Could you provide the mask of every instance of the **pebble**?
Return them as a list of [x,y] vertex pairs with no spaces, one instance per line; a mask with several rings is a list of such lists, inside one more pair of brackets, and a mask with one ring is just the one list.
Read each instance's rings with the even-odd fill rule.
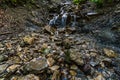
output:
[[29,75],[21,76],[14,76],[9,80],[40,80],[39,77],[33,74],[27,74]]
[[0,65],[0,73],[4,72],[8,66],[8,64],[4,64]]
[[95,78],[93,79],[95,80],[107,80],[102,76],[104,75],[100,74]]
[[17,70],[20,66],[20,65],[15,64],[13,65],[12,65],[7,68],[7,72],[13,72]]
[[42,69],[43,70],[48,67],[47,60],[44,58],[34,58],[34,59],[29,62],[29,63],[24,66],[24,69],[28,71],[37,72],[39,73]]
[[113,58],[117,57],[119,55],[112,50],[104,48],[104,52],[108,57]]
[[35,39],[34,37],[26,36],[24,38],[23,36],[23,41],[28,44],[33,44],[33,43]]
[[70,70],[70,73],[72,76],[76,76],[77,74],[74,70]]
[[54,65],[55,61],[53,58],[48,58],[47,60],[47,64],[50,66]]
[[6,61],[8,58],[8,56],[6,55],[0,55],[0,62]]
[[57,65],[55,65],[49,68],[53,71],[60,69],[59,68],[61,67]]

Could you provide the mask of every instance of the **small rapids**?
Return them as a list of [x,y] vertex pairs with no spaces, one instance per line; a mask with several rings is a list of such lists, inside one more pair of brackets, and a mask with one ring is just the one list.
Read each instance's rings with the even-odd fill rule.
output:
[[[75,27],[77,30],[78,32],[79,30],[81,35],[81,32],[86,34],[87,32],[87,35],[90,35],[96,40],[100,47],[108,47],[113,49],[119,52],[120,52],[120,48],[119,44],[120,46],[119,35],[120,33],[118,32],[112,31],[112,27],[114,27],[114,26],[119,24],[120,23],[120,19],[119,14],[115,15],[114,13],[110,19],[108,16],[103,17],[103,18],[101,17],[100,19],[96,19],[93,23],[90,22],[92,19],[88,21],[85,19],[89,19],[89,15],[91,17],[92,15],[96,17],[100,13],[98,13],[90,7],[91,10],[87,10],[87,12],[83,12],[85,11],[84,9],[82,13],[82,9],[80,12],[78,9],[78,11],[70,9],[74,6],[70,1],[65,1],[67,2],[61,3],[61,9],[60,7],[59,12],[53,13],[53,17],[50,19],[48,24],[52,27],[64,28],[67,27]],[[116,26],[117,28],[120,26]],[[99,30],[98,31],[98,32],[95,31]],[[92,32],[93,34],[90,33]],[[87,8],[89,8],[88,6]],[[106,18],[107,17],[109,18]]]
[[64,27],[68,26],[73,27],[77,26],[77,19],[76,21],[77,17],[77,14],[76,16],[75,12],[70,11],[72,12],[67,12],[69,11],[65,10],[65,7],[67,7],[71,5],[71,2],[64,2],[66,3],[61,3],[61,5],[63,5],[60,9],[60,13],[58,14],[54,13],[53,17],[49,22],[50,27],[51,26]]

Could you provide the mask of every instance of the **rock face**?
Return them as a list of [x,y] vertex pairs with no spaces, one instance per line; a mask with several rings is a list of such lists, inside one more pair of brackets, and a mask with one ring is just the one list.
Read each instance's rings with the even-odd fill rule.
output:
[[44,70],[46,70],[44,69],[48,67],[47,60],[44,58],[34,58],[34,59],[29,62],[29,63],[24,66],[24,69],[29,72],[31,71],[33,73],[40,73],[40,71]]

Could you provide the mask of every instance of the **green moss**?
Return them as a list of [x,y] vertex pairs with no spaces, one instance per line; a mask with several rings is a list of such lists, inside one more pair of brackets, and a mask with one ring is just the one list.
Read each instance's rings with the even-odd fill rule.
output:
[[87,0],[73,0],[73,3],[76,4],[80,4],[86,1]]

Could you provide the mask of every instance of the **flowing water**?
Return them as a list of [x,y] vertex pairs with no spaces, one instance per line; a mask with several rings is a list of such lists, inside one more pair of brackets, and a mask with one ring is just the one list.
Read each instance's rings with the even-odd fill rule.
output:
[[[60,9],[60,13],[56,13],[58,12],[54,13],[54,14],[53,18],[49,21],[49,25],[52,27],[56,26],[56,27],[60,28],[60,27],[64,28],[68,26],[71,27],[76,27],[81,29],[81,30],[85,30],[85,34],[87,31],[89,35],[89,32],[93,32],[98,30],[98,32],[96,32],[93,34],[92,35],[90,34],[93,38],[95,38],[97,42],[100,47],[108,47],[113,49],[119,52],[120,52],[120,43],[119,38],[120,40],[119,34],[120,34],[119,32],[115,33],[117,32],[111,30],[114,26],[119,24],[120,22],[120,15],[118,14],[114,14],[110,16],[106,16],[102,18],[102,16],[100,19],[96,19],[96,20],[92,22],[94,23],[85,23],[81,28],[79,24],[83,24],[79,21],[82,20],[83,20],[84,23],[84,19],[82,18],[80,18],[78,21],[77,18],[80,17],[82,16],[81,15],[77,15],[74,11],[69,11],[69,8],[71,4],[72,6],[71,2],[67,1],[65,3],[61,3],[62,7]],[[89,13],[90,11],[87,13],[86,14],[86,15],[82,14],[85,16],[88,15],[89,16],[98,14],[92,10],[91,9],[91,13]],[[118,27],[120,26],[115,26]],[[79,32],[79,29],[77,29],[78,30]]]

